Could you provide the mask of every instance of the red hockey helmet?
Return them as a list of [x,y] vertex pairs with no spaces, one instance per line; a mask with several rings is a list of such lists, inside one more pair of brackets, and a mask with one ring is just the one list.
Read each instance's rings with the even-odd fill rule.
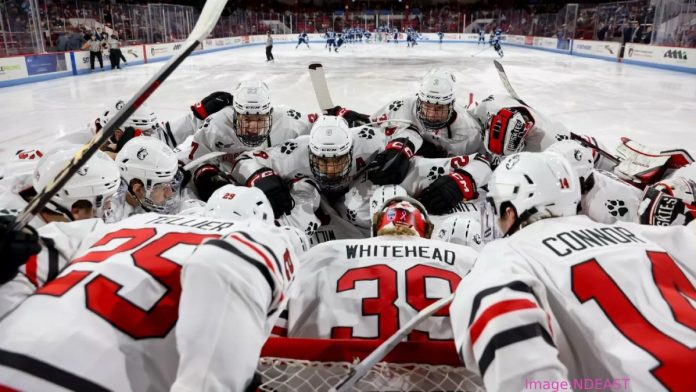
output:
[[521,108],[502,108],[493,116],[489,118],[488,124],[488,128],[485,134],[484,144],[489,153],[499,156],[507,156],[519,152],[523,149],[527,135],[534,125],[533,121],[529,119],[532,116],[525,116],[525,111]]
[[375,236],[392,234],[415,235],[425,238],[430,238],[433,226],[423,205],[415,199],[405,196],[399,196],[387,200],[380,210],[374,215],[372,235]]

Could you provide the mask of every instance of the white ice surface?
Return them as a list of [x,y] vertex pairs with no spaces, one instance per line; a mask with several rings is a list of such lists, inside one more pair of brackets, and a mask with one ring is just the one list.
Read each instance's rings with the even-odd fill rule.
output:
[[[273,103],[289,105],[301,111],[317,111],[317,105],[307,73],[307,65],[318,60],[324,64],[330,89],[335,103],[369,114],[394,98],[414,94],[419,80],[426,71],[435,66],[449,67],[457,75],[458,99],[466,103],[470,91],[478,101],[490,93],[505,93],[491,62],[497,56],[491,48],[473,57],[480,50],[475,44],[424,44],[408,49],[403,42],[398,44],[349,44],[339,53],[330,53],[317,44],[296,49],[294,44],[275,45],[275,63],[265,63],[264,46],[255,46],[194,56],[186,60],[147,102],[158,114],[160,119],[171,120],[187,112],[190,105],[213,91],[231,91],[239,81],[251,78],[262,79],[270,85]],[[595,136],[611,148],[617,144],[620,136],[628,136],[650,146],[686,148],[696,157],[696,75],[506,46],[503,62],[513,86],[528,104],[566,124],[574,131]],[[121,71],[107,71],[0,89],[0,161],[20,148],[44,147],[59,135],[73,131],[92,121],[109,104],[119,99],[127,99],[164,64],[158,63],[128,67]]]

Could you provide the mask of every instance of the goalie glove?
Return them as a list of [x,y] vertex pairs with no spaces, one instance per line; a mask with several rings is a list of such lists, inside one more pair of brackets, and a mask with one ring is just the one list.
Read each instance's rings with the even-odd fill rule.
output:
[[202,201],[207,201],[215,190],[221,187],[232,183],[230,179],[217,167],[211,164],[205,164],[196,170],[193,176],[193,182],[199,197]]
[[478,198],[478,194],[476,184],[473,178],[467,171],[460,169],[456,169],[447,175],[441,176],[421,192],[417,198],[426,208],[429,213],[435,215],[441,215],[447,213],[460,202]]
[[289,187],[285,184],[281,177],[275,173],[271,168],[262,168],[256,172],[246,181],[246,185],[250,187],[256,187],[262,190],[268,199],[273,209],[275,219],[279,219],[284,214],[290,214],[294,206],[294,201],[290,193]]
[[370,123],[370,119],[368,115],[363,114],[344,108],[340,106],[335,106],[335,107],[325,110],[324,113],[326,115],[336,116],[344,118],[347,122],[351,128],[361,126],[365,124]]
[[696,206],[689,205],[679,198],[673,197],[653,187],[648,187],[638,209],[639,220],[641,224],[660,226],[675,226],[688,224],[696,219]]
[[398,138],[388,143],[384,151],[380,152],[370,164],[370,166],[367,170],[367,178],[377,185],[400,184],[406,176],[409,170],[410,160],[413,155],[414,145],[407,138]]
[[203,120],[212,114],[217,112],[227,106],[232,105],[233,101],[233,97],[230,93],[224,92],[214,92],[206,97],[201,101],[191,106],[192,113],[197,119]]
[[0,218],[0,250],[4,256],[1,264],[0,262],[0,284],[6,283],[13,279],[18,273],[19,268],[27,262],[31,256],[38,254],[41,250],[38,234],[30,225],[20,230],[14,230],[15,216],[3,215]]

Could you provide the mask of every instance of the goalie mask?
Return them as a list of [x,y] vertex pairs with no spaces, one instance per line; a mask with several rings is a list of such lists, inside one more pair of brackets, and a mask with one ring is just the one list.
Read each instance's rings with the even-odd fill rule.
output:
[[272,110],[269,89],[265,83],[257,81],[244,81],[239,84],[234,92],[233,105],[233,127],[235,134],[243,144],[249,147],[256,147],[264,143],[267,139],[270,133],[272,126]]
[[499,157],[507,156],[522,151],[524,147],[526,138],[535,122],[528,120],[529,116],[524,113],[518,108],[502,108],[493,116],[489,118],[487,128],[484,139],[484,145],[487,151],[494,156]]
[[436,69],[429,72],[422,81],[417,96],[417,114],[420,121],[424,128],[429,131],[436,131],[444,127],[448,124],[454,113],[455,91],[455,78],[450,72],[440,69]]
[[[111,202],[112,198],[119,188],[120,178],[118,174],[118,169],[111,158],[103,152],[97,151],[57,193],[52,198],[47,207],[64,215],[71,220],[76,220],[71,211],[72,208],[92,208],[93,216],[104,219],[109,218],[113,211]],[[34,171],[33,184],[34,189],[39,192],[45,188],[53,180],[83,146],[70,146],[46,155],[39,161]]]
[[348,185],[352,166],[353,138],[347,123],[343,118],[332,116],[321,116],[312,128],[309,140],[309,161],[312,174],[323,190],[334,191],[342,189]]
[[430,238],[433,227],[425,208],[419,201],[407,196],[399,196],[388,200],[373,217],[372,236],[389,235],[405,235],[418,236],[422,238]]
[[[163,142],[153,137],[142,136],[129,140],[117,155],[115,160],[119,168],[120,172],[129,193],[137,198],[139,204],[145,211],[169,214],[177,212],[179,205],[179,192],[181,183],[184,175],[178,170],[178,162],[172,149]],[[145,192],[141,195],[137,195],[134,186],[139,183]]]

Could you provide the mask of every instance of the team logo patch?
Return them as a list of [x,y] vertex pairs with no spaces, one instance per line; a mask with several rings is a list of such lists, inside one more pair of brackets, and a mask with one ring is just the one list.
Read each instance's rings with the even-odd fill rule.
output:
[[369,128],[363,128],[359,131],[358,135],[360,138],[371,139],[373,138],[375,134],[374,130],[373,130]]
[[297,120],[301,117],[301,113],[298,112],[292,109],[291,109],[286,112],[286,113],[288,116],[296,120]]
[[84,166],[79,169],[78,168],[77,174],[81,176],[83,176],[87,175],[88,171],[88,166]]
[[389,107],[389,111],[396,111],[400,109],[403,105],[403,101],[399,100],[392,102]]
[[318,224],[315,222],[310,222],[305,230],[305,233],[307,236],[311,236],[315,233],[318,228]]
[[136,154],[137,158],[140,160],[144,160],[148,155],[149,154],[146,148],[142,147],[144,148],[140,148]]
[[435,167],[431,167],[427,177],[429,180],[433,181],[445,174],[445,169],[442,167],[433,166]]
[[574,157],[577,161],[581,161],[583,156],[582,151],[579,149],[575,149],[574,152]]
[[481,244],[481,238],[479,234],[475,234],[473,238],[473,241],[477,244]]
[[387,217],[388,221],[393,221],[396,217],[396,210],[392,209],[391,209],[387,211]]
[[622,200],[616,199],[618,200],[607,200],[604,205],[607,207],[608,211],[611,215],[615,217],[619,216],[622,217],[628,213],[628,209],[625,205],[625,202]]
[[348,209],[347,212],[347,220],[352,221],[350,222],[355,222],[357,218],[357,212],[354,210]]
[[282,145],[280,151],[285,154],[290,154],[297,148],[297,144],[293,142],[288,141]]
[[120,100],[116,103],[115,107],[117,110],[121,110],[125,106],[125,102],[121,100]]
[[437,235],[439,237],[437,238],[443,239],[445,238],[446,232],[444,229],[440,229]]

